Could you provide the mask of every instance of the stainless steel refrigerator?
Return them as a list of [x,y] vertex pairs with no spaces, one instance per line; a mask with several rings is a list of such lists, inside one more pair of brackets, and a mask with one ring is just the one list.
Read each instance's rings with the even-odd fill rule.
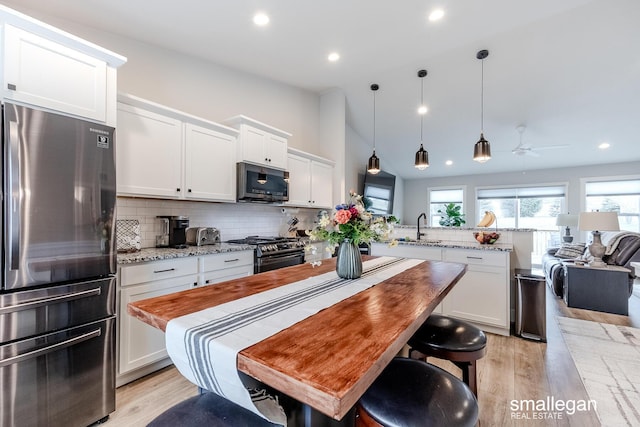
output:
[[0,287],[0,426],[86,426],[105,417],[115,410],[115,258],[113,233],[115,221],[116,186],[115,179],[114,129],[107,126],[37,109],[4,102],[2,109],[2,283]]

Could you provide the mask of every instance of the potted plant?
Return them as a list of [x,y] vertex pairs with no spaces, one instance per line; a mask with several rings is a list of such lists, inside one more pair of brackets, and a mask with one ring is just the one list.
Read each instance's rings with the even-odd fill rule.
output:
[[444,205],[445,211],[440,210],[436,211],[443,216],[441,218],[438,223],[442,226],[451,227],[453,226],[458,227],[466,223],[464,216],[460,211],[461,210],[461,206],[454,203],[451,203]]

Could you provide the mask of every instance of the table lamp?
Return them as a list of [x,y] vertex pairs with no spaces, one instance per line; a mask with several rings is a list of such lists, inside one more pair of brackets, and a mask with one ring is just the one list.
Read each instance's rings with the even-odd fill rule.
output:
[[605,247],[601,241],[601,235],[600,231],[619,231],[619,227],[618,216],[616,212],[603,212],[595,211],[593,212],[583,212],[579,214],[578,229],[585,231],[592,231],[593,239],[592,243],[588,246],[590,254],[594,257],[593,261],[589,263],[589,267],[604,267],[607,265],[601,260],[605,252]]
[[571,233],[570,226],[578,226],[578,215],[566,214],[559,214],[556,219],[556,226],[565,226],[565,235],[562,237],[563,241],[568,243],[572,242],[573,238],[570,233]]

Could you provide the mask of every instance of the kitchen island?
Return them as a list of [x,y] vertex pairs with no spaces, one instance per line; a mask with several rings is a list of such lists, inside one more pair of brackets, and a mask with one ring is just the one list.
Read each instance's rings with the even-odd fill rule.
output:
[[[399,353],[409,338],[466,272],[466,265],[459,263],[424,261],[317,313],[239,352],[237,360],[237,369],[336,420],[343,418],[393,357]],[[135,302],[128,305],[129,314],[157,328],[165,330],[168,322],[176,318],[272,289],[334,271],[336,259],[331,259],[314,268],[308,264],[285,268],[218,284]]]

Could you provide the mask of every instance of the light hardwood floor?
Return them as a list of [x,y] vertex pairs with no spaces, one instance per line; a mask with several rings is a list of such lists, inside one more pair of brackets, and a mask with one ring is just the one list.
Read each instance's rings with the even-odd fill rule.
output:
[[[621,316],[585,310],[567,308],[564,302],[552,295],[547,286],[547,344],[526,340],[513,336],[507,337],[488,334],[488,350],[486,356],[478,362],[480,421],[480,426],[600,426],[596,414],[592,412],[577,412],[572,416],[566,416],[561,419],[548,419],[544,420],[526,419],[522,420],[514,419],[510,407],[510,400],[530,399],[534,400],[550,398],[570,400],[589,399],[558,328],[556,317],[562,316],[640,328],[640,297],[634,296],[630,297],[629,316]],[[197,393],[197,388],[186,380],[171,366],[160,371],[117,389],[116,398],[116,410],[103,426],[110,427],[124,426],[131,427],[143,426],[166,409]],[[448,362],[431,358],[428,360],[460,376],[459,370]]]

